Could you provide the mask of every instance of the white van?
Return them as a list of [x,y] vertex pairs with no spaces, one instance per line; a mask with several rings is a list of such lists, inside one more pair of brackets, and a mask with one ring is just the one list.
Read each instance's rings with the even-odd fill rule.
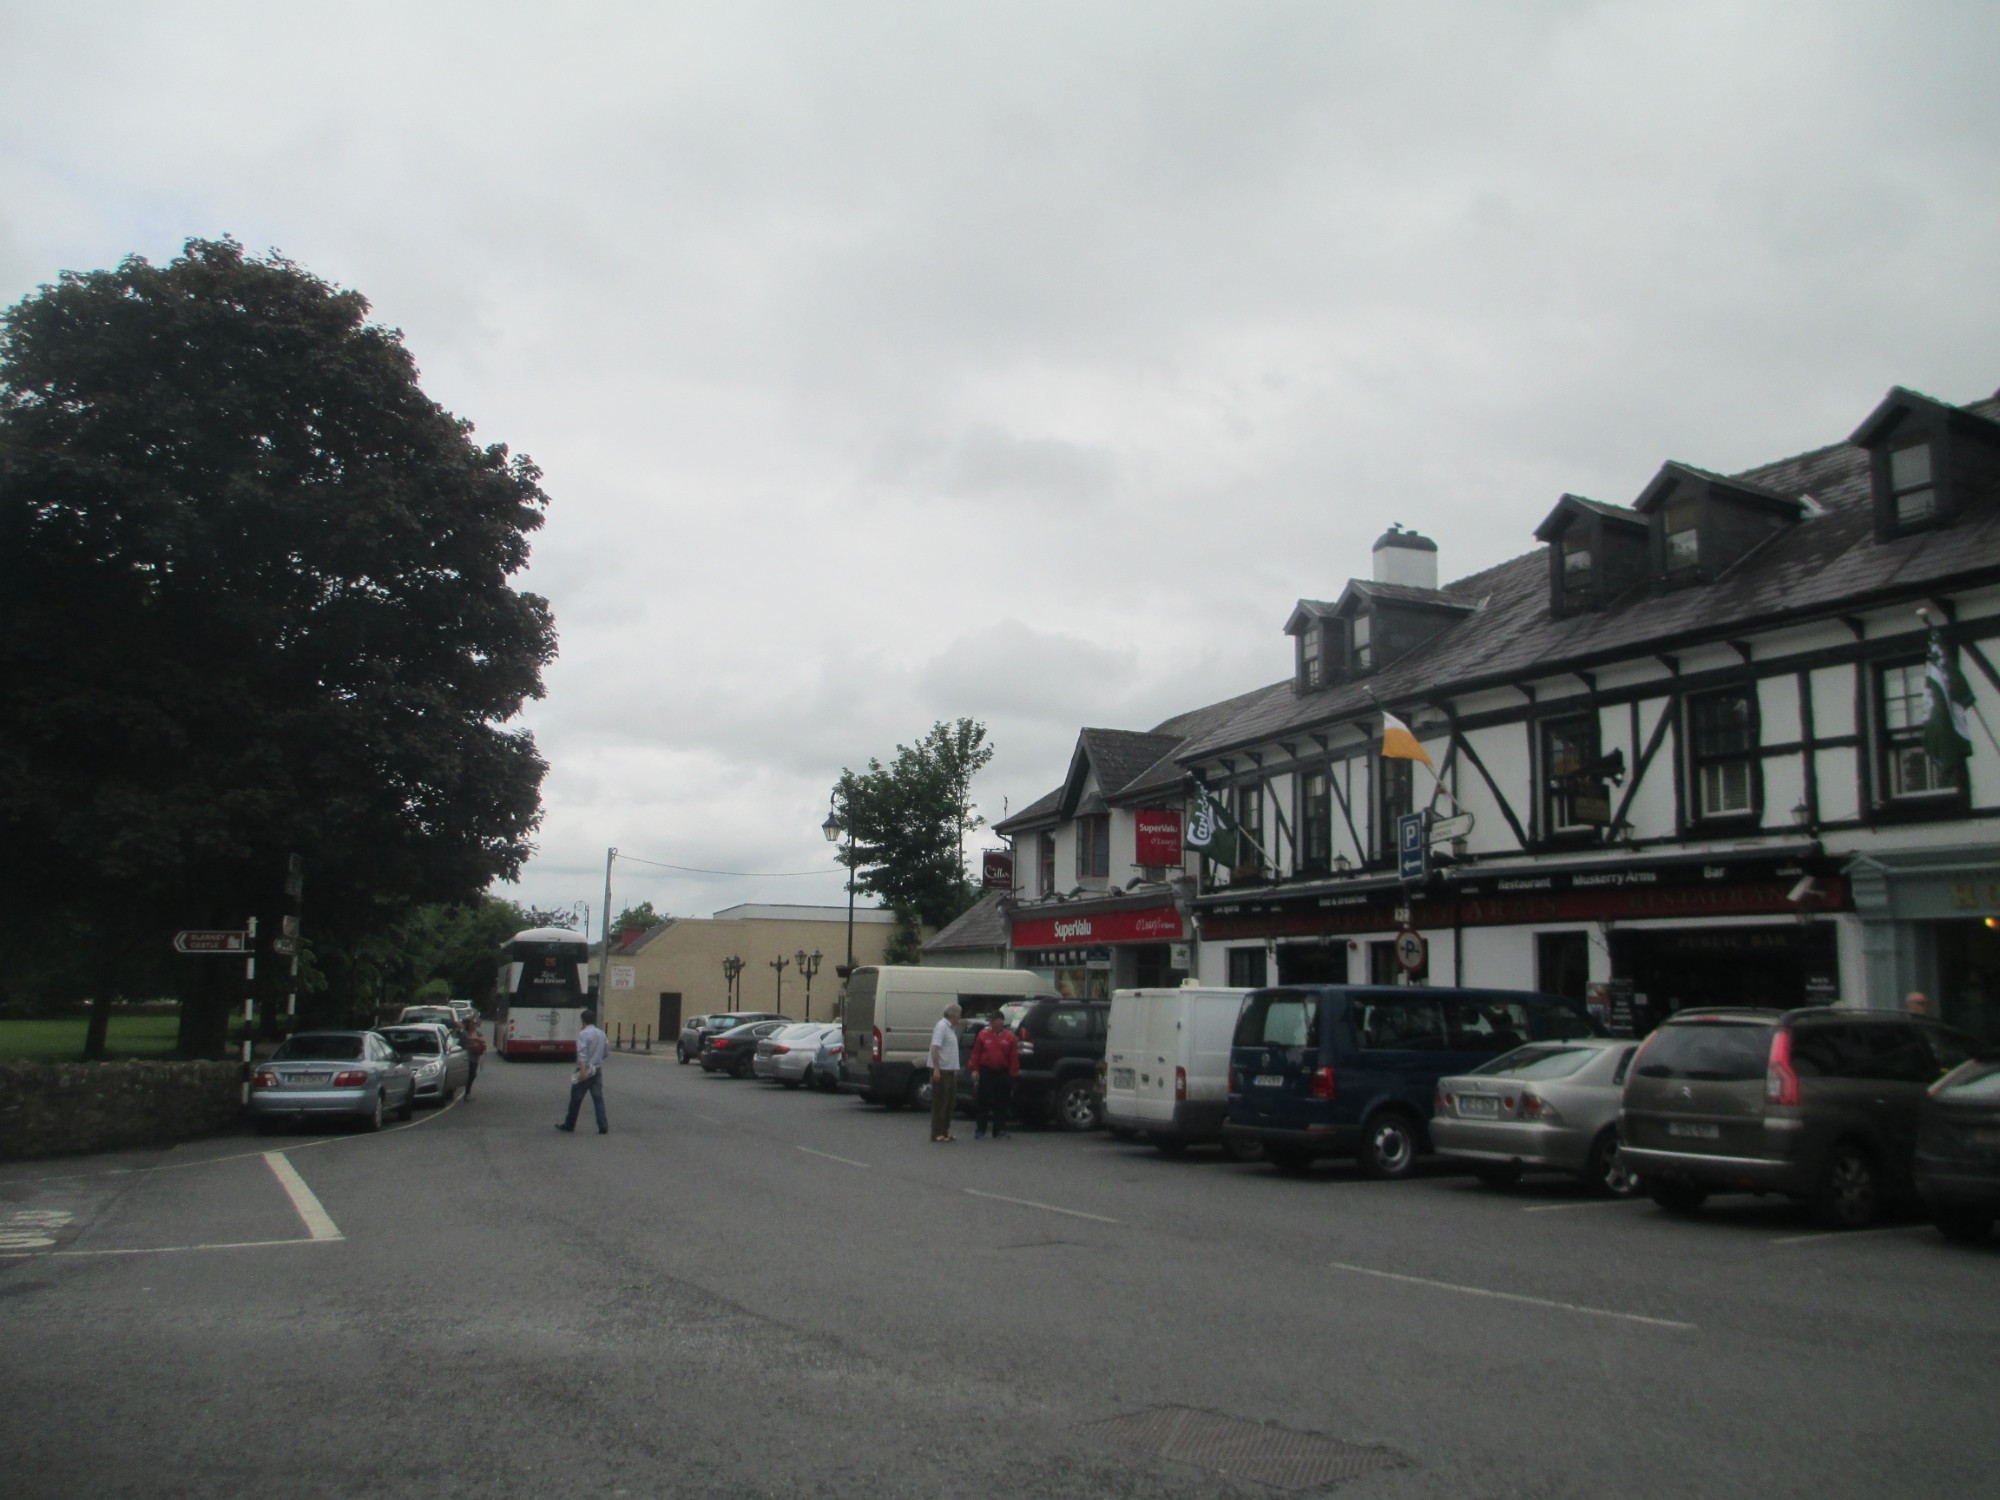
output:
[[839,1087],[894,1109],[909,1105],[928,1106],[930,1094],[929,1049],[933,1028],[948,1005],[958,1004],[965,1020],[998,1012],[1004,1003],[1056,995],[1047,982],[1030,971],[909,966],[870,966],[857,968],[848,980],[841,1011],[843,1050]]
[[1176,988],[1116,990],[1112,997],[1106,1051],[1104,1119],[1113,1130],[1145,1135],[1162,1150],[1177,1151],[1191,1144],[1222,1142],[1227,1105],[1230,1051],[1237,1018],[1248,989],[1185,986]]

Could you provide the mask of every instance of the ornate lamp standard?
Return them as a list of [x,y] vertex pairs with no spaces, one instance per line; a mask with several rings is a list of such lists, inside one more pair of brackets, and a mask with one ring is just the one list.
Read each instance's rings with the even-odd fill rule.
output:
[[810,1021],[811,1017],[810,988],[812,979],[820,968],[822,957],[820,950],[816,949],[809,954],[801,948],[794,956],[797,970],[804,978],[806,987],[804,1020]]
[[852,828],[844,822],[834,808],[830,797],[829,815],[822,825],[822,831],[828,842],[837,842],[844,830],[847,835],[847,849],[844,861],[847,869],[848,908],[845,971],[851,974],[854,963],[853,935],[855,878],[854,873],[854,837]]
[[787,958],[780,956],[770,961],[770,965],[776,972],[776,996],[774,1008],[777,1012],[782,1013],[782,972],[789,962]]
[[733,1012],[738,1008],[737,989],[744,962],[741,958],[732,955],[722,961],[722,967],[725,975],[727,1008]]

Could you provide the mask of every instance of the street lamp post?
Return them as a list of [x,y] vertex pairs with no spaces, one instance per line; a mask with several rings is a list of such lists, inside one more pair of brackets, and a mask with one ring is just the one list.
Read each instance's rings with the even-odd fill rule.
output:
[[828,842],[837,842],[844,830],[848,836],[846,857],[848,908],[846,942],[846,972],[851,975],[854,964],[854,894],[855,890],[854,833],[851,824],[844,822],[834,809],[830,798],[829,816],[822,825],[822,831]]
[[738,990],[739,978],[745,962],[739,957],[733,955],[722,960],[722,967],[725,975],[727,1008],[732,1012],[738,1008]]
[[774,1008],[781,1014],[782,1010],[782,972],[789,962],[787,958],[780,956],[770,961],[770,965],[776,972],[776,996]]
[[820,968],[822,957],[820,950],[816,949],[809,954],[801,948],[794,956],[798,972],[802,975],[805,981],[805,1012],[804,1019],[809,1022],[811,1018],[810,990],[812,979]]

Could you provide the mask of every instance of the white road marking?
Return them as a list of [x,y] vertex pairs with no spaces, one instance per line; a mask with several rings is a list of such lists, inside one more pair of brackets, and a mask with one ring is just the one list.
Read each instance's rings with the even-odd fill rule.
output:
[[961,1191],[972,1196],[1024,1206],[1058,1214],[1108,1224],[1118,1225],[1123,1222],[1117,1219],[1039,1202],[967,1188]]
[[0,1260],[14,1260],[44,1258],[82,1258],[150,1255],[199,1251],[232,1250],[281,1246],[344,1243],[344,1236],[331,1239],[302,1238],[243,1242],[207,1243],[160,1247],[41,1251],[22,1254],[0,1253]]
[[719,1127],[723,1127],[726,1123],[717,1118],[697,1112],[690,1112],[695,1118]]
[[1691,1323],[1609,1310],[1516,1293],[1440,1281],[1345,1263],[1329,1262],[1329,1266],[1336,1270],[1466,1295],[1513,1302],[1567,1312],[1693,1332],[1697,1326]]
[[795,1149],[808,1154],[855,1167],[866,1169],[870,1168],[870,1164],[801,1146],[796,1146]]
[[1926,1231],[1931,1227],[1927,1225],[1897,1225],[1864,1230],[1826,1231],[1771,1239],[1769,1243],[1773,1245],[1792,1245],[1830,1241],[1845,1241],[1872,1235],[1905,1234]]
[[1639,1197],[1594,1199],[1541,1205],[1522,1208],[1523,1213],[1534,1213],[1592,1208],[1620,1207],[1646,1203],[1650,1201]]
[[344,1238],[315,1195],[281,1151],[264,1153],[264,1160],[287,1194],[312,1239],[319,1240],[335,1240]]

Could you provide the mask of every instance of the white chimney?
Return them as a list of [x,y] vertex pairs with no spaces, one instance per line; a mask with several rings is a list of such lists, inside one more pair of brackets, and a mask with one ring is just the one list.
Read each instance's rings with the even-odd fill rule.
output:
[[1375,582],[1435,591],[1438,587],[1437,545],[1431,540],[1396,523],[1373,544],[1373,576]]

